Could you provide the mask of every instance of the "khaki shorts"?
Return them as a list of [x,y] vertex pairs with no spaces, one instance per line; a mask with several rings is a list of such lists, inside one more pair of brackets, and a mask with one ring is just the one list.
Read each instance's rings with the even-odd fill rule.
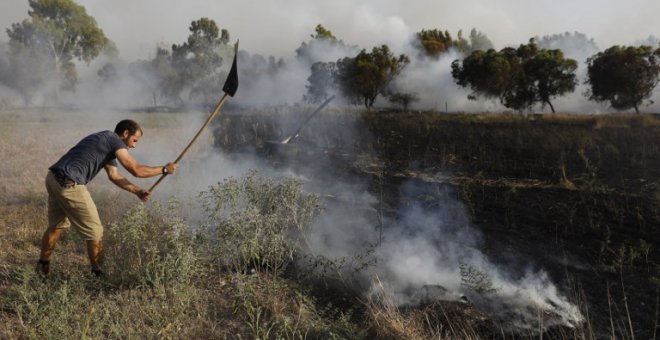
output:
[[53,174],[49,171],[45,181],[48,194],[48,222],[50,228],[63,229],[67,229],[73,224],[74,228],[87,240],[101,240],[103,235],[103,227],[101,223],[97,209],[85,185],[76,184],[75,186],[68,188],[64,188],[58,183]]

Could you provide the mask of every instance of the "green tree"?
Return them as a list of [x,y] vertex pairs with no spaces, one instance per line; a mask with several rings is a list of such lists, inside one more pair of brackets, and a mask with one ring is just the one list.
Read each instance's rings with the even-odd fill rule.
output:
[[425,55],[430,57],[437,58],[442,54],[447,52],[447,51],[456,44],[448,31],[442,31],[437,29],[429,30],[422,29],[424,30],[416,33],[414,46]]
[[494,47],[486,35],[473,28],[468,39],[463,37],[463,31],[459,30],[456,39],[453,39],[448,31],[442,31],[437,29],[429,30],[423,30],[415,34],[413,46],[419,50],[421,54],[429,57],[436,58],[447,52],[452,48],[464,54],[468,54],[478,50],[487,50]]
[[501,97],[501,103],[506,107],[514,109],[518,111],[522,111],[531,107],[537,100],[533,79],[525,72],[525,63],[530,60],[537,50],[536,45],[520,45],[518,49],[512,48],[505,48],[500,51],[509,65],[509,74],[503,76],[508,79],[507,85]]
[[483,96],[487,98],[498,98],[504,105],[504,97],[507,92],[512,86],[516,71],[510,61],[504,53],[490,49],[486,51],[479,50],[472,53],[462,61],[456,60],[452,63],[452,75],[456,83],[462,87],[470,87],[472,93],[468,95],[468,98],[474,100],[479,96]]
[[201,95],[206,103],[210,96],[218,93],[218,87],[209,87],[217,78],[216,70],[222,65],[222,58],[219,52],[220,47],[227,44],[230,38],[227,30],[220,30],[214,20],[206,18],[202,18],[192,22],[189,29],[191,33],[186,42],[180,45],[173,44],[171,59],[173,66],[178,72],[178,76],[169,79],[179,84],[170,84],[166,86],[171,90],[166,92],[169,97],[181,102],[180,94],[187,85],[191,88],[190,97]]
[[7,54],[5,69],[0,78],[0,82],[13,89],[21,96],[26,107],[31,104],[34,97],[38,92],[44,82],[49,71],[47,65],[51,65],[44,55],[36,52],[32,49],[15,42],[9,42],[10,48]]
[[462,61],[456,60],[452,63],[452,75],[459,86],[471,88],[472,92],[467,98],[475,99],[480,95],[489,98],[498,98],[501,104],[506,107],[521,111],[530,107],[537,103],[548,104],[553,112],[556,112],[550,98],[574,91],[576,82],[574,73],[577,67],[577,61],[563,57],[563,53],[559,50],[540,50],[532,39],[527,45],[520,45],[517,49],[509,47],[498,51],[491,49],[487,51],[477,50],[472,53]]
[[400,105],[403,111],[408,111],[411,104],[418,101],[420,99],[416,93],[408,92],[393,92],[388,95],[388,99],[391,103],[395,104]]
[[338,41],[336,37],[332,34],[332,32],[324,27],[320,24],[318,24],[315,29],[316,35],[312,35],[310,36],[314,39],[319,39],[333,41]]
[[649,46],[612,46],[606,50],[598,53],[588,59],[588,78],[586,83],[590,84],[589,98],[600,102],[607,101],[614,109],[621,110],[632,108],[639,114],[639,106],[650,97],[659,80],[660,68],[660,47],[654,50]]
[[329,30],[319,23],[315,28],[315,33],[310,35],[311,40],[307,42],[303,42],[295,51],[297,60],[306,64],[311,65],[317,62],[328,62],[357,52],[357,47],[348,45],[338,38]]
[[334,76],[340,90],[346,98],[362,101],[366,108],[372,108],[375,100],[379,94],[387,95],[386,89],[391,82],[403,69],[410,61],[406,55],[402,54],[398,57],[394,56],[387,45],[383,45],[379,47],[374,47],[370,53],[363,49],[355,58],[345,58],[338,60],[336,64],[337,68]]
[[471,53],[477,50],[487,50],[493,48],[494,46],[490,39],[483,33],[478,31],[473,27],[470,32],[469,41],[469,49],[462,51],[467,54]]
[[534,84],[537,98],[543,105],[549,105],[554,114],[555,109],[551,102],[551,98],[573,92],[577,82],[575,72],[577,68],[577,61],[564,58],[563,52],[558,49],[549,50],[541,49],[525,63],[525,70],[526,74]]
[[[153,106],[158,106],[160,98],[169,98],[172,96],[171,92],[180,93],[182,89],[180,84],[176,81],[178,74],[172,65],[171,54],[168,48],[164,47],[157,47],[155,57],[150,60],[139,60],[128,65],[129,74],[150,91],[152,96],[152,102]],[[169,88],[172,86],[176,88],[173,89]]]
[[576,32],[571,33],[567,32],[561,34],[548,35],[541,37],[536,37],[535,40],[541,48],[548,49],[560,49],[566,55],[579,60],[583,60],[599,51],[597,44],[593,38],[588,38],[584,33]]
[[94,18],[87,14],[85,8],[70,0],[27,0],[31,9],[27,12],[31,18],[19,23],[14,23],[7,31],[13,51],[17,55],[31,54],[33,58],[41,59],[43,55],[48,61],[49,69],[57,78],[63,88],[74,91],[77,80],[77,74],[73,60],[83,61],[89,64],[102,50],[107,40],[103,32],[98,26]]
[[334,87],[334,81],[333,74],[336,70],[336,64],[333,62],[317,62],[311,65],[311,73],[307,80],[309,84],[306,85],[307,93],[303,95],[303,100],[309,103],[320,103],[329,98]]

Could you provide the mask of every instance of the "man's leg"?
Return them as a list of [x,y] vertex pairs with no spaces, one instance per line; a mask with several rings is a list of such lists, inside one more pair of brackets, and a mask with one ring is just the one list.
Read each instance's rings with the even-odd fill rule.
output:
[[63,196],[65,200],[66,212],[67,217],[70,222],[86,241],[88,255],[92,273],[98,276],[102,276],[101,266],[103,258],[103,249],[102,245],[103,229],[97,209],[89,193],[84,185],[78,185],[68,190],[63,191]]
[[49,171],[46,180],[46,186],[48,194],[48,227],[42,236],[39,260],[37,266],[38,271],[45,275],[49,275],[49,270],[50,258],[57,243],[63,231],[69,227],[70,223],[61,204],[61,188]]
[[45,232],[42,238],[41,250],[38,263],[37,264],[37,271],[44,275],[48,275],[50,271],[50,257],[62,233],[63,229],[58,229],[54,227],[49,227]]
[[98,276],[103,275],[103,273],[101,269],[101,265],[103,261],[103,248],[101,240],[87,240],[87,250],[91,267],[91,272]]
[[49,227],[45,232],[42,238],[40,258],[39,257],[40,261],[49,261],[52,253],[62,233],[63,229],[59,229],[55,227]]

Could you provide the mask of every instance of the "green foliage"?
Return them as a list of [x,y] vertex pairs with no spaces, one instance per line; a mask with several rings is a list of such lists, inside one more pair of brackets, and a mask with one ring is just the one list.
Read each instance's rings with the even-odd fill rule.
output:
[[49,68],[50,63],[47,57],[30,48],[15,42],[10,42],[11,50],[7,57],[6,63],[3,67],[2,77],[0,77],[0,82],[13,89],[20,94],[26,106],[31,104],[33,98],[47,78],[48,74],[52,72]]
[[536,95],[536,100],[541,102],[543,105],[548,104],[554,114],[555,110],[550,100],[552,98],[567,93],[574,92],[577,80],[574,72],[577,68],[577,62],[572,59],[565,59],[561,50],[556,49],[552,50],[541,49],[529,60],[524,65],[526,76],[534,83]]
[[[461,49],[461,52],[468,54],[473,52],[477,50],[487,50],[493,48],[494,46],[490,39],[483,33],[474,28],[470,30],[469,40],[469,44],[466,49]],[[462,31],[459,31],[458,37],[460,38]]]
[[299,246],[298,239],[318,212],[319,206],[319,196],[302,193],[302,183],[290,179],[277,180],[261,177],[255,172],[251,172],[239,180],[231,179],[212,187],[202,194],[209,217],[207,228],[208,232],[208,255],[220,268],[229,268],[239,272],[249,272],[253,270],[263,270],[277,274],[293,261],[293,256]]
[[475,51],[462,61],[456,60],[452,63],[452,74],[457,84],[463,87],[470,87],[473,92],[469,98],[474,99],[479,95],[498,98],[502,101],[504,93],[512,86],[511,78],[515,73],[509,61],[506,57],[504,53],[492,49],[485,51]]
[[229,49],[228,44],[230,38],[227,30],[220,30],[213,19],[202,18],[192,22],[189,28],[190,34],[184,43],[172,45],[171,50],[162,46],[156,47],[156,55],[152,60],[138,61],[129,65],[130,74],[151,91],[153,105],[158,106],[160,98],[176,105],[181,105],[185,102],[181,94],[188,90],[188,99],[191,100],[198,97],[205,104],[213,103],[221,91],[225,74],[219,71],[223,59],[221,55],[225,50]]
[[158,205],[148,208],[143,205],[139,205],[109,227],[106,233],[105,247],[108,258],[114,259],[105,266],[109,275],[115,280],[115,284],[133,286],[160,287],[176,287],[189,285],[199,270],[197,254],[194,249],[193,236],[189,226],[180,219],[172,216],[171,212],[175,210],[174,206],[166,208]]
[[601,102],[607,101],[614,109],[621,110],[632,108],[639,114],[639,107],[645,100],[651,96],[660,79],[660,48],[654,49],[649,46],[613,46],[602,52],[598,53],[587,60],[588,66],[588,78],[587,82],[590,86],[590,99]]
[[437,29],[429,30],[423,30],[415,34],[415,38],[413,46],[419,50],[421,54],[436,59],[453,48],[462,53],[468,54],[477,50],[487,50],[494,47],[486,35],[473,28],[470,32],[469,41],[464,38],[462,30],[457,33],[457,39],[453,39],[448,31],[442,31]]
[[552,50],[555,49],[560,49],[566,54],[570,55],[587,56],[593,55],[599,51],[599,48],[593,38],[588,38],[584,33],[576,32],[572,33],[566,32],[562,34],[546,35],[542,37],[538,37],[534,38],[537,42],[540,48]]
[[346,98],[355,100],[356,102],[361,101],[368,108],[372,108],[375,100],[379,94],[385,94],[389,85],[410,61],[406,55],[402,54],[396,58],[386,44],[379,47],[374,47],[370,53],[363,49],[355,58],[344,58],[337,61],[337,69],[335,74],[335,78],[340,90]]
[[442,54],[446,52],[456,44],[448,31],[443,31],[436,29],[432,30],[423,30],[416,33],[416,38],[417,48],[424,51],[426,55],[437,58]]
[[116,66],[112,63],[106,63],[97,71],[97,75],[105,82],[110,82],[116,79],[117,77],[117,70]]
[[338,58],[338,54],[344,55],[357,49],[355,46],[350,46],[346,44],[341,40],[334,36],[332,32],[320,24],[315,27],[315,34],[309,35],[312,39],[307,42],[303,42],[296,50],[296,58],[301,62],[311,65],[318,62],[326,62]]
[[472,88],[473,93],[467,98],[474,99],[479,95],[499,99],[503,106],[521,111],[532,106],[536,103],[548,104],[553,112],[555,111],[550,99],[557,96],[574,91],[576,82],[575,73],[578,63],[574,60],[565,58],[560,50],[549,50],[541,49],[531,40],[528,44],[520,46],[516,49],[510,47],[497,51],[491,49],[487,51],[478,50],[471,54],[462,61],[456,60],[452,63],[452,75],[459,86]]
[[[180,45],[172,44],[171,64],[177,71],[177,77],[167,79],[169,91],[163,92],[170,98],[181,103],[180,92],[186,85],[191,87],[190,97],[201,95],[207,103],[210,96],[221,92],[222,82],[217,79],[216,70],[222,65],[222,58],[217,50],[223,45],[227,45],[230,38],[227,30],[220,31],[214,20],[206,18],[202,18],[192,22],[189,29],[191,33],[186,42]],[[174,81],[179,85],[171,85]]]
[[401,106],[404,111],[408,111],[410,104],[411,104],[419,100],[419,96],[415,93],[403,92],[395,92],[389,94],[388,99],[390,102]]
[[333,35],[331,31],[327,29],[320,24],[318,24],[315,29],[316,35],[309,35],[314,39],[321,39],[333,41],[337,41],[337,38]]
[[107,42],[106,37],[93,18],[87,14],[85,8],[70,0],[28,0],[31,9],[28,13],[31,18],[19,23],[14,23],[7,31],[15,54],[26,54],[24,49],[28,49],[27,55],[40,55],[51,61],[47,64],[55,68],[50,70],[60,79],[63,88],[73,90],[77,81],[77,75],[72,61],[76,59],[88,63],[98,56]]
[[307,80],[309,84],[306,85],[307,93],[303,95],[303,100],[309,103],[321,103],[331,96],[331,92],[334,87],[334,81],[333,74],[336,68],[336,64],[331,62],[317,62],[311,65],[311,73]]

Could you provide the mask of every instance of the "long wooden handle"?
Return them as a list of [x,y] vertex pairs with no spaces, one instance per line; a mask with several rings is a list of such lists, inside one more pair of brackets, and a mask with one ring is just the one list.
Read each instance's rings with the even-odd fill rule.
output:
[[[214,111],[209,116],[204,124],[190,142],[177,158],[174,163],[178,164],[179,162],[192,145],[198,138],[206,127],[210,124],[211,120],[218,114],[221,108],[228,97],[228,93],[225,93],[215,107]],[[158,185],[168,174],[163,174],[151,187],[148,191],[153,193],[154,190]]]

